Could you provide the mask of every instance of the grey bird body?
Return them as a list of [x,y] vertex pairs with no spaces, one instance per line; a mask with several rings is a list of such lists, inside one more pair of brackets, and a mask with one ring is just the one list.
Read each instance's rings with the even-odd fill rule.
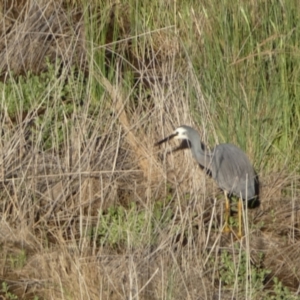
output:
[[213,151],[212,164],[212,176],[216,181],[221,189],[225,190],[229,193],[242,198],[245,200],[252,200],[255,196],[255,185],[256,175],[252,166],[248,158],[244,152],[237,147],[231,144],[220,144],[215,147]]
[[191,127],[184,125],[179,127],[179,136],[175,136],[175,138],[184,139],[188,140],[193,156],[200,165],[210,172],[213,178],[221,189],[225,191],[230,195],[232,194],[245,200],[249,200],[255,198],[255,182],[256,174],[246,154],[240,149],[234,145],[230,144],[219,144],[211,151],[207,150],[200,140],[200,137],[197,131]]
[[239,217],[239,228],[238,237],[242,237],[242,223],[241,219],[242,199],[248,201],[253,199],[257,196],[256,192],[257,182],[256,174],[246,154],[239,148],[231,144],[220,144],[214,147],[213,151],[209,151],[201,141],[200,137],[197,131],[190,126],[182,125],[175,130],[173,134],[155,144],[159,145],[173,138],[187,141],[194,157],[199,164],[202,167],[211,173],[211,175],[221,189],[224,190],[226,203],[225,212],[225,232],[229,232],[228,222],[230,213],[230,206],[228,198],[228,195],[234,195],[240,198],[238,205]]
[[255,173],[248,158],[244,152],[234,145],[230,144],[219,144],[210,152],[207,150],[194,150],[191,145],[191,149],[194,157],[200,165],[210,172],[213,178],[221,189],[227,191],[230,196],[232,194],[238,197],[241,197],[245,200],[251,200],[255,195]]

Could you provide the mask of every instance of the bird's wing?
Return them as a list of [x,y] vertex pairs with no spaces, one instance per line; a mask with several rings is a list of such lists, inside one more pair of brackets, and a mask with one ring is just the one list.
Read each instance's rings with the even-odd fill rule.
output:
[[241,150],[235,146],[230,144],[220,144],[214,148],[214,154],[212,166],[212,173],[213,177],[221,188],[225,190],[238,196],[242,193],[243,199],[247,194],[248,199],[254,192],[254,171],[252,166],[245,153]]

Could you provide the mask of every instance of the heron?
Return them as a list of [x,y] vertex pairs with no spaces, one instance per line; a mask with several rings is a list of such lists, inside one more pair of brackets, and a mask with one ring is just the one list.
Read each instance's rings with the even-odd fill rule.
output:
[[175,130],[171,135],[154,144],[157,146],[172,139],[185,140],[191,151],[194,158],[202,168],[208,172],[216,182],[219,187],[224,191],[225,199],[225,219],[224,232],[230,232],[231,230],[229,226],[230,208],[230,197],[233,195],[239,198],[238,205],[238,238],[242,238],[242,210],[243,200],[248,201],[255,199],[257,196],[257,176],[252,165],[247,156],[239,147],[229,143],[217,144],[210,152],[202,142],[198,133],[194,128],[186,125],[182,125]]

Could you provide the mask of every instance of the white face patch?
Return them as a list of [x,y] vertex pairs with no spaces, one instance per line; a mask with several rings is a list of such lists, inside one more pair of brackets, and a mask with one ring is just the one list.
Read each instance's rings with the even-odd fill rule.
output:
[[187,136],[187,131],[186,129],[182,127],[178,127],[175,131],[174,133],[177,134],[174,138],[177,139],[185,139],[189,138]]

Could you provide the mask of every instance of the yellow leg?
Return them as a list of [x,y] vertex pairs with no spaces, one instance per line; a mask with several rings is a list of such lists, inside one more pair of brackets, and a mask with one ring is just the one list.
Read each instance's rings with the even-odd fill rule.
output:
[[225,190],[224,192],[225,196],[225,224],[223,232],[228,233],[231,231],[229,225],[230,209],[230,203],[228,198],[228,194]]
[[242,237],[242,207],[243,205],[242,200],[243,199],[239,198],[238,207],[238,220],[239,224],[237,225],[239,225],[238,234],[238,238],[241,239]]

